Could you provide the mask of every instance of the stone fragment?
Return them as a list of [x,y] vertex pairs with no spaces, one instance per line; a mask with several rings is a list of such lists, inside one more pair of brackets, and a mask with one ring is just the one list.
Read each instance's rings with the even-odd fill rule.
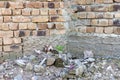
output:
[[26,66],[27,67],[24,69],[29,70],[31,71],[33,69],[33,65],[31,63],[27,63]]
[[57,58],[55,61],[54,65],[56,66],[54,67],[64,67],[63,62],[64,61],[60,58]]
[[23,80],[23,76],[20,74],[19,74],[13,78],[15,79],[13,80]]
[[45,70],[43,66],[39,65],[34,65],[34,71],[37,72],[44,72]]
[[4,66],[2,65],[0,65],[0,72],[4,71]]
[[90,51],[86,50],[85,52],[84,50],[84,59],[89,58],[95,57],[94,56],[94,55],[92,51]]
[[23,67],[26,65],[25,62],[25,60],[19,59],[20,60],[16,60],[15,63],[20,66]]
[[47,61],[47,65],[50,66],[54,64],[55,60],[55,58],[48,58]]
[[86,66],[81,64],[82,65],[78,65],[80,66],[76,69],[76,76],[82,77],[83,74],[86,69]]

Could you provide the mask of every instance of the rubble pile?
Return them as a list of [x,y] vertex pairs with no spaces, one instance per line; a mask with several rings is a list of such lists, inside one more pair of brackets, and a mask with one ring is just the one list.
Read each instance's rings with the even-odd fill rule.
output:
[[120,78],[120,60],[118,59],[110,59],[98,58],[94,58],[94,53],[93,55],[92,51],[84,51],[84,57],[83,59],[79,58],[76,59],[72,57],[69,53],[63,53],[62,51],[58,51],[56,50],[51,46],[45,46],[43,50],[37,50],[35,49],[33,54],[29,55],[26,55],[21,58],[14,60],[7,60],[1,64],[0,65],[0,80],[119,80]]

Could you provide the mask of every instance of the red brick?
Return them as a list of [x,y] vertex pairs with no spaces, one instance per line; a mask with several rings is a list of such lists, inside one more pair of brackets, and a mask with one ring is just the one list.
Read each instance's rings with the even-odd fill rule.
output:
[[34,2],[30,2],[26,3],[26,7],[29,8],[42,8],[42,2],[36,2],[38,1]]
[[25,29],[27,29],[28,25],[27,23],[19,23],[19,28],[20,30]]
[[57,29],[64,29],[64,24],[62,23],[57,23],[55,24],[56,28]]
[[51,16],[50,19],[51,22],[62,22],[66,21],[63,16]]
[[49,9],[49,15],[56,15],[57,13],[58,12],[54,9]]
[[2,8],[2,15],[7,16],[12,15],[12,13],[11,9]]
[[13,9],[20,9],[24,8],[23,2],[9,2],[9,7]]
[[20,9],[13,9],[13,15],[21,15],[22,14],[22,10]]
[[12,38],[4,37],[3,40],[3,44],[5,45],[12,44],[13,43],[13,39]]
[[22,15],[26,16],[30,16],[31,14],[31,9],[23,9],[22,11]]
[[32,22],[48,22],[48,16],[36,16],[38,17],[33,17],[32,20]]
[[48,15],[48,9],[40,9],[40,14],[43,15]]
[[4,1],[0,1],[0,8],[5,8],[5,2]]
[[30,22],[32,20],[28,17],[24,16],[13,16],[12,19],[13,17],[13,22]]
[[89,33],[94,33],[95,31],[95,27],[86,27],[86,32]]
[[0,31],[0,37],[13,37],[13,31]]
[[120,27],[114,27],[113,32],[116,34],[120,34]]
[[12,21],[11,16],[4,16],[4,22],[11,22]]
[[108,34],[112,34],[113,32],[113,27],[105,27],[104,30],[104,32]]
[[18,28],[18,23],[9,23],[9,29],[12,30],[17,30]]
[[108,26],[108,20],[106,19],[103,19],[99,20],[99,26]]
[[3,23],[2,26],[2,30],[9,30],[9,24],[7,23]]
[[103,33],[104,28],[102,27],[96,27],[95,32],[98,33]]
[[13,43],[17,44],[21,43],[21,38],[13,38]]
[[33,9],[32,11],[32,15],[39,15],[40,14],[40,10],[38,9]]
[[3,46],[3,51],[10,52],[8,51],[12,51],[12,48],[11,50],[10,45],[6,45],[8,46]]
[[116,2],[120,2],[120,0],[113,0]]
[[36,29],[37,24],[33,23],[28,23],[28,29]]
[[38,24],[38,29],[43,30],[47,29],[48,25],[45,23],[40,23],[42,24]]

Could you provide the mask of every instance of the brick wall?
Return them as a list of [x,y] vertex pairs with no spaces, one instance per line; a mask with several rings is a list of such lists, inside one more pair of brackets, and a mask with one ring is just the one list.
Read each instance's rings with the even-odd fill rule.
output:
[[73,24],[75,31],[85,33],[97,33],[114,34],[120,34],[120,12],[119,14],[120,8],[120,0],[69,0],[68,2],[66,1],[68,4],[69,9],[70,7],[71,17],[73,21]]
[[28,1],[20,2],[4,1],[0,1],[0,51],[2,55],[6,53],[3,52],[8,52],[17,51],[15,50],[20,51],[18,50],[22,51],[23,49],[23,45],[20,43],[23,43],[23,39],[24,37],[35,36],[49,36],[55,34],[64,34],[66,32],[65,27],[67,20],[66,15],[62,14],[65,12],[64,6],[64,2],[61,0],[44,0],[40,1]]
[[120,38],[119,34],[120,36],[120,0],[68,0],[68,1],[66,0],[68,10],[70,14],[71,18],[72,19],[70,23],[71,31],[69,32],[68,39],[68,51],[72,53],[76,53],[77,57],[79,54],[83,54],[83,51],[87,50],[91,50],[95,53],[101,55],[105,55],[109,56],[112,55],[116,55],[118,56],[120,51],[120,47],[119,42]]

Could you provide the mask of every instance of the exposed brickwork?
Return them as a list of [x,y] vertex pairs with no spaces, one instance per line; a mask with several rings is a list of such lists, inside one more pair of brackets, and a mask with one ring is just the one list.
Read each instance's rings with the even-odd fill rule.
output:
[[[5,53],[7,52],[16,51],[21,51],[22,53],[22,44],[20,44],[24,41],[22,40],[24,37],[35,36],[48,36],[53,35],[49,32],[52,32],[54,34],[62,34],[66,32],[62,31],[63,29],[64,31],[64,27],[63,22],[66,22],[66,20],[65,20],[62,12],[64,8],[64,2],[61,0],[46,0],[42,1],[28,1],[20,2],[4,1],[0,1],[0,52]],[[53,32],[50,30],[55,30],[58,32]],[[50,24],[53,24],[51,28],[50,29]],[[58,16],[56,17],[51,17],[53,16]],[[1,57],[1,53],[0,54]]]

